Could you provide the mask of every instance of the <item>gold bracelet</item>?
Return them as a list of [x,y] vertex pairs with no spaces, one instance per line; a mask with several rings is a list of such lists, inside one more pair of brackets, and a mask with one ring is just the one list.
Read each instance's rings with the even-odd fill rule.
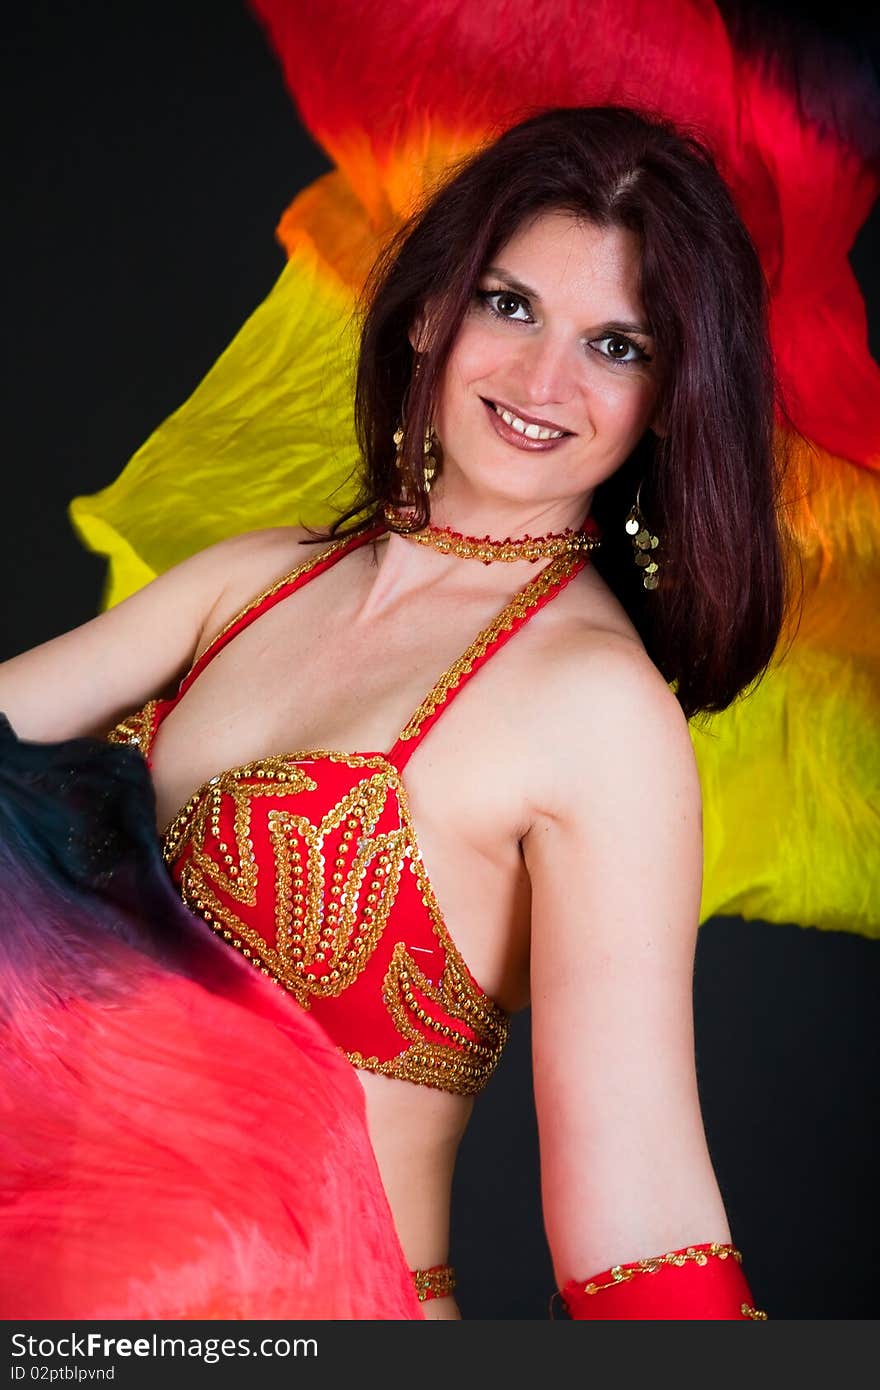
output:
[[452,1294],[456,1286],[456,1275],[453,1267],[447,1263],[427,1268],[410,1271],[419,1301],[425,1301],[436,1298],[441,1298]]

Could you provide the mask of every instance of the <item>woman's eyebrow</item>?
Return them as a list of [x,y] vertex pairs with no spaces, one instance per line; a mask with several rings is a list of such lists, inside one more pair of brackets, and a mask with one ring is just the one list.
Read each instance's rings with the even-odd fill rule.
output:
[[[520,281],[500,266],[488,266],[484,273],[505,281],[508,286],[515,292],[534,302],[541,303],[541,297],[539,292]],[[608,321],[602,326],[604,330],[619,332],[635,333],[646,337],[654,337],[650,326],[633,320],[621,320]]]

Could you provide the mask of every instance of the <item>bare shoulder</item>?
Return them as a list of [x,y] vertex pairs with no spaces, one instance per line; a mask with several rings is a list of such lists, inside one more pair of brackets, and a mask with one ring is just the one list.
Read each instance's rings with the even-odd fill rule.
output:
[[208,548],[206,554],[210,553],[216,560],[219,572],[227,575],[223,588],[230,593],[234,590],[245,593],[248,587],[263,580],[270,584],[273,575],[281,577],[286,568],[288,572],[301,561],[317,553],[331,543],[316,540],[311,532],[302,527],[290,525],[253,530],[233,535]]
[[621,624],[615,611],[600,610],[560,624],[546,645],[536,686],[540,704],[535,751],[532,809],[538,814],[556,815],[567,806],[584,804],[584,786],[631,785],[635,799],[662,798],[688,786],[690,796],[699,795],[695,758],[688,723],[671,687],[648,654],[640,637],[627,618]]

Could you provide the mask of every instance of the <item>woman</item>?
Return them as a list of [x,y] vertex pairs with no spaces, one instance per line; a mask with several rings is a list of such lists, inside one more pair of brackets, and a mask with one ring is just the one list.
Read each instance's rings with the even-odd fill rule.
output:
[[[700,791],[686,720],[727,705],[767,668],[780,636],[785,599],[764,281],[755,251],[708,152],[667,124],[622,107],[552,110],[520,123],[458,169],[390,246],[369,287],[355,401],[365,472],[360,503],[319,540],[294,526],[238,536],[199,553],[94,621],[7,663],[0,674],[0,701],[20,739],[48,745],[47,763],[113,781],[134,803],[156,798],[139,865],[157,831],[180,904],[129,894],[125,933],[109,925],[110,950],[146,961],[151,1029],[127,1053],[118,1081],[181,1044],[163,1010],[169,996],[197,1048],[212,1030],[221,1053],[178,1061],[190,1084],[179,1104],[152,1075],[138,1093],[149,1114],[133,1143],[187,1140],[204,1107],[238,1106],[213,1143],[225,1172],[251,1150],[254,1115],[229,1071],[260,1057],[261,1123],[288,1104],[292,1077],[309,1076],[309,1104],[259,1136],[286,1160],[261,1183],[270,1206],[311,1158],[328,1163],[327,1115],[338,1117],[350,1148],[316,1187],[348,1173],[356,1202],[287,1213],[302,1238],[298,1249],[281,1216],[253,1225],[263,1262],[291,1253],[288,1315],[459,1317],[448,1259],[449,1200],[456,1151],[475,1099],[502,1052],[509,1014],[531,1004],[545,1221],[558,1285],[572,1317],[760,1317],[741,1271],[704,1138],[694,1073],[691,980],[701,887]],[[175,1269],[177,1306],[254,1317],[252,1265],[241,1255],[224,1303],[212,1292],[193,1304],[187,1272],[223,1259],[215,1228],[226,1220],[221,1185],[206,1198],[201,1253],[175,1257],[175,1232],[199,1224],[184,1201],[163,1235],[162,1267]],[[388,1284],[370,1312],[330,1297],[320,1242],[341,1237],[341,1269],[352,1251]],[[92,1010],[107,1002],[91,988],[99,929],[85,926],[45,995],[23,993],[29,1027],[77,972]],[[28,829],[21,786],[45,774],[39,750],[7,738],[10,798]],[[121,1047],[111,1028],[77,1074],[79,1117],[106,1084],[106,1051]],[[151,1288],[124,1294],[127,1316],[161,1316]],[[100,859],[101,884],[116,880],[132,830]],[[117,1266],[154,1233],[138,1226],[116,1241]],[[19,971],[31,984],[50,968],[16,944]],[[107,1306],[71,1275],[71,1308]],[[109,744],[73,743],[52,763],[53,747],[112,727]],[[22,1083],[17,1114],[40,1108],[42,1089]],[[181,1194],[185,1143],[161,1190]],[[40,1115],[42,1152],[58,1142],[59,1122]],[[118,1140],[89,1131],[88,1158]],[[39,1233],[46,1183],[27,1212]],[[72,1211],[80,1199],[77,1161],[69,1162]],[[363,1089],[366,1129],[360,1123],[351,1074]],[[9,1046],[25,1053],[13,1007]]]

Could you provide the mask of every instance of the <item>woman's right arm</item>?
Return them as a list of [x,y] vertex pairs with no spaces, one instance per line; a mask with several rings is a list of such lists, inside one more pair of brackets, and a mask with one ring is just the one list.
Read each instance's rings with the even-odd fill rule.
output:
[[204,634],[222,625],[227,595],[234,607],[273,582],[307,554],[295,542],[307,533],[296,527],[279,527],[235,536],[211,546],[181,562],[108,611],[63,634],[0,664],[0,708],[21,738],[45,742],[102,733],[151,698],[171,689],[191,665]]

